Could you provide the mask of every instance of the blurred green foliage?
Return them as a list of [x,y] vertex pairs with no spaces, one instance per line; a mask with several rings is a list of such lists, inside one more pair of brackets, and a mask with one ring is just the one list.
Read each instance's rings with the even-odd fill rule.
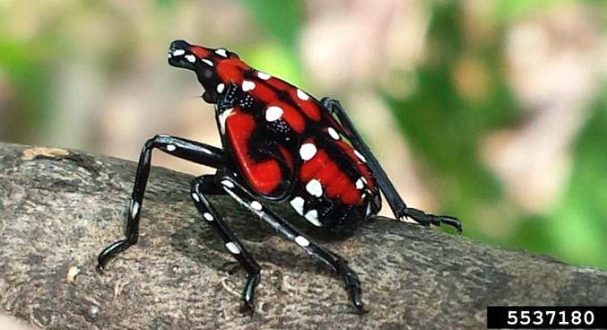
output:
[[[499,184],[492,176],[478,158],[479,139],[491,130],[504,125],[516,118],[516,108],[500,73],[500,56],[498,40],[489,38],[484,44],[478,44],[471,48],[463,39],[464,33],[459,19],[457,3],[451,2],[447,4],[435,6],[429,34],[432,58],[415,73],[416,90],[405,99],[387,99],[410,143],[415,150],[431,167],[438,184],[434,192],[442,201],[448,213],[457,214],[466,220],[466,234],[476,235],[477,221],[487,221],[478,217],[482,208],[500,209],[501,193]],[[458,90],[454,69],[460,62],[468,59],[480,66],[489,74],[488,80],[492,82],[478,99],[467,99]],[[498,212],[494,212],[497,218],[503,217]]]
[[[494,36],[473,41],[467,40],[462,17],[462,1],[439,1],[430,3],[432,14],[428,38],[430,58],[414,72],[415,90],[405,98],[399,99],[386,95],[385,99],[396,117],[404,135],[416,154],[429,169],[433,178],[433,192],[441,200],[445,213],[457,215],[463,219],[465,226],[465,235],[492,244],[550,254],[573,263],[597,266],[607,270],[607,157],[604,144],[607,140],[607,98],[599,99],[592,108],[592,118],[575,143],[574,164],[567,188],[561,200],[550,214],[539,216],[528,216],[506,199],[501,185],[480,160],[478,152],[481,137],[496,129],[510,126],[523,119],[523,115],[513,98],[504,76],[503,30],[507,24],[519,18],[550,7],[565,4],[568,0],[551,1],[499,0],[493,8]],[[297,1],[291,1],[285,11],[273,1],[257,0],[245,0],[259,23],[284,46],[289,48],[296,43],[297,24],[280,24],[271,18],[281,17],[292,22],[299,22]],[[488,83],[478,95],[463,95],[456,84],[455,69],[462,63],[473,63],[481,68]],[[481,223],[505,227],[499,223],[511,222],[506,234],[499,237],[491,236],[480,230]],[[288,53],[285,58],[296,58]]]
[[[466,235],[494,244],[551,254],[573,263],[598,266],[607,270],[607,153],[605,147],[607,140],[607,98],[601,97],[590,110],[592,117],[575,144],[574,167],[565,193],[551,214],[543,216],[526,216],[505,198],[502,187],[479,160],[478,153],[481,137],[496,128],[505,127],[522,119],[523,114],[518,111],[501,72],[504,61],[501,45],[503,37],[486,38],[476,44],[464,39],[464,35],[459,2],[447,2],[434,6],[429,34],[432,58],[419,68],[415,74],[416,90],[404,99],[387,98],[400,123],[404,135],[437,179],[434,193],[440,197],[448,213],[457,215],[464,219]],[[455,83],[456,66],[469,57],[487,73],[490,84],[479,98],[468,98],[459,91]],[[501,1],[496,16],[512,18],[516,14],[523,14],[541,7],[544,1]],[[481,223],[503,227],[499,222],[512,222],[515,226],[500,238],[492,237],[479,230]]]
[[267,0],[243,0],[243,2],[256,20],[258,24],[264,28],[267,33],[276,37],[282,45],[294,50],[296,47],[297,38],[301,24],[302,8],[303,3],[299,1]]
[[552,214],[546,218],[548,223],[546,227],[549,248],[544,248],[541,242],[533,241],[521,243],[546,252],[554,253],[569,261],[600,266],[607,269],[606,251],[607,247],[607,195],[607,99],[606,95],[601,95],[591,108],[591,115],[582,133],[578,138],[575,145],[575,154],[573,170],[565,193]]
[[572,3],[576,0],[496,0],[494,14],[495,19],[503,22],[504,23],[508,23],[525,16],[541,10],[546,10],[553,6],[561,6],[568,3]]
[[[440,201],[445,213],[459,216],[464,221],[465,235],[488,243],[550,254],[570,262],[607,268],[607,148],[607,96],[599,96],[588,109],[589,119],[573,145],[572,171],[558,204],[547,214],[530,216],[505,197],[504,187],[480,159],[479,148],[482,138],[493,131],[515,125],[525,118],[515,101],[504,77],[504,32],[508,25],[525,16],[550,7],[574,2],[569,0],[496,0],[491,17],[492,25],[488,36],[481,38],[469,38],[462,13],[464,1],[433,1],[425,3],[431,13],[425,62],[416,67],[411,77],[403,75],[402,80],[413,80],[413,91],[406,96],[398,97],[385,94],[384,99],[396,117],[402,133],[425,171],[424,175],[433,180],[429,185]],[[22,141],[39,131],[52,112],[51,80],[52,64],[58,61],[58,48],[69,47],[58,32],[65,27],[50,18],[40,30],[46,32],[25,41],[16,39],[5,32],[0,11],[0,73],[11,79],[13,99],[20,103],[11,107],[21,110],[4,116],[5,122],[0,122],[1,139]],[[249,15],[265,34],[262,41],[257,40],[238,52],[253,66],[300,85],[306,86],[297,46],[303,22],[305,2],[292,0],[240,0]],[[457,82],[462,69],[482,73],[484,82],[471,94],[462,91]],[[178,2],[171,0],[157,0],[152,3],[161,11],[177,12]],[[127,58],[121,48],[106,65],[113,65],[116,73]],[[483,229],[488,227],[507,228],[501,236],[490,235]],[[166,18],[157,28],[162,29],[172,21]],[[133,40],[122,41],[121,47],[128,48]],[[112,6],[95,3],[106,11]]]
[[38,128],[42,127],[42,123],[51,115],[49,79],[45,79],[50,73],[48,62],[48,54],[37,51],[35,43],[27,43],[5,38],[0,31],[0,67],[11,80],[15,87],[15,92],[20,94],[14,98],[20,104],[14,105],[22,110],[8,119],[6,125],[0,125],[4,135],[13,137],[17,139],[31,135]]
[[248,62],[253,66],[269,72],[276,76],[299,85],[302,81],[297,49],[297,38],[300,31],[302,11],[302,3],[298,1],[266,0],[242,0],[243,3],[249,10],[258,25],[259,24],[270,38],[264,43],[252,46],[248,52],[243,53],[243,57],[246,57]]

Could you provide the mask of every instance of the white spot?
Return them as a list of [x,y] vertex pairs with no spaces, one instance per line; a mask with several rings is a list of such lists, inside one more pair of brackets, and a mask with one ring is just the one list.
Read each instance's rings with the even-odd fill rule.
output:
[[223,57],[226,57],[227,59],[227,53],[225,49],[220,48],[220,49],[215,50],[215,53]]
[[309,95],[302,91],[303,90],[297,89],[297,94],[298,98],[305,101],[309,100]]
[[267,80],[271,78],[271,76],[266,73],[259,71],[258,70],[257,75],[258,77],[263,80]]
[[317,151],[317,149],[315,145],[311,143],[304,143],[300,148],[299,153],[302,160],[307,161],[311,159],[316,155]]
[[172,152],[172,151],[176,150],[176,146],[171,144],[167,145],[167,150]]
[[191,63],[195,63],[196,59],[195,55],[189,54],[185,56],[186,60]]
[[340,139],[340,135],[339,134],[333,127],[329,127],[328,130],[329,135],[335,140],[339,140]]
[[232,114],[233,110],[234,109],[226,109],[218,115],[218,120],[220,125],[220,129],[222,134],[225,134],[225,124],[228,117]]
[[298,196],[289,201],[291,202],[290,203],[294,209],[295,209],[298,214],[303,215],[303,212],[305,200],[302,197]]
[[168,57],[169,59],[172,58],[172,54],[170,53],[168,53]]
[[225,244],[226,248],[233,254],[240,254],[241,252],[240,248],[239,247],[236,243],[232,242],[229,242]]
[[253,201],[250,203],[250,207],[255,210],[260,211],[261,211],[263,207],[262,206],[258,201]]
[[302,247],[306,247],[310,245],[310,241],[306,238],[302,236],[297,236],[295,239],[295,241],[298,245]]
[[271,106],[266,109],[265,116],[266,121],[271,122],[275,121],[281,118],[284,112],[283,109],[277,106]]
[[216,87],[216,91],[221,94],[224,90],[225,88],[225,84],[223,83],[219,83]]
[[311,179],[306,185],[306,190],[312,195],[317,197],[321,197],[323,193],[323,191],[321,183],[316,179]]
[[359,178],[356,182],[356,188],[360,190],[362,190],[363,189],[365,184],[364,184],[363,180],[364,178],[360,177],[362,178]]
[[133,218],[137,215],[140,206],[138,202],[134,200],[132,200],[131,205],[131,217]]
[[206,212],[203,215],[204,218],[208,221],[213,221],[214,219],[214,218],[210,213]]
[[224,180],[220,183],[226,187],[230,188],[234,188],[235,187],[233,183],[234,182],[232,182],[228,180]]
[[319,220],[318,217],[318,212],[315,210],[311,210],[307,212],[304,217],[310,222],[314,225],[318,227],[321,227],[322,225]]
[[366,216],[369,216],[372,212],[372,207],[370,202],[367,207],[366,214]]
[[193,193],[191,195],[193,199],[197,202],[200,202],[200,199],[198,195],[199,194]]
[[358,150],[354,150],[355,155],[364,163],[366,163],[366,159]]
[[203,59],[201,59],[201,61],[208,65],[212,67],[214,66],[213,62],[205,58]]
[[242,84],[242,89],[245,93],[246,92],[253,90],[256,86],[257,85],[253,82],[254,81],[244,80]]
[[366,185],[368,184],[366,178],[362,177],[359,179],[363,181],[362,182]]
[[174,50],[172,54],[174,56],[180,56],[185,54],[185,50],[183,49],[176,49],[178,50]]

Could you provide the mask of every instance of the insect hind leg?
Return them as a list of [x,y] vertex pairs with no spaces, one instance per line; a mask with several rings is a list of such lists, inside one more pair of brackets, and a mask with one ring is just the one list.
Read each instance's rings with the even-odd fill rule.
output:
[[217,185],[217,175],[205,175],[195,179],[192,183],[191,190],[191,197],[196,207],[207,224],[219,235],[227,249],[247,272],[246,283],[242,295],[242,299],[244,303],[244,311],[252,313],[254,309],[254,303],[255,289],[260,281],[260,267],[231,230],[220,215],[211,204],[206,196],[205,191],[212,191],[221,190],[221,186]]
[[224,187],[224,190],[238,202],[249,210],[287,239],[295,243],[303,249],[307,254],[316,258],[328,265],[335,273],[342,277],[346,285],[346,289],[353,304],[361,314],[365,312],[361,298],[362,294],[360,281],[356,273],[348,265],[346,260],[337,254],[318,245],[285,220],[280,217],[264,206],[243,186],[232,177],[228,175],[222,178],[221,183]]
[[393,184],[375,157],[357,131],[346,112],[338,100],[326,97],[321,100],[322,107],[332,116],[335,116],[344,129],[353,145],[365,158],[369,169],[371,170],[393,213],[396,218],[410,217],[420,224],[425,226],[434,225],[438,226],[445,224],[454,227],[460,234],[462,231],[461,221],[454,217],[438,215],[428,214],[420,210],[408,207],[396,190]]

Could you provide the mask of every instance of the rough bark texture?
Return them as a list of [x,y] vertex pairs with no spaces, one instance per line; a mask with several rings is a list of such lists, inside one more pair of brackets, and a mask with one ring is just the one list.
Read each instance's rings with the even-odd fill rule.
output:
[[[282,239],[228,198],[218,197],[212,199],[262,266],[262,281],[257,291],[256,314],[251,317],[239,313],[240,295],[245,275],[199,216],[188,198],[190,176],[159,168],[153,169],[143,207],[140,242],[109,264],[105,275],[98,274],[94,269],[96,256],[103,247],[121,236],[135,169],[131,162],[86,154],[81,152],[0,144],[0,310],[38,326],[59,329],[122,328],[127,329],[230,328],[484,328],[486,305],[552,305],[607,304],[607,273],[594,269],[567,265],[550,258],[486,246],[461,237],[381,218],[360,227],[354,236],[346,240],[329,242],[319,239],[324,244],[348,259],[362,280],[366,305],[370,312],[362,316],[354,314],[340,280],[296,247]],[[276,207],[281,213],[301,224],[288,208]],[[67,274],[77,266],[79,273],[72,281]]]

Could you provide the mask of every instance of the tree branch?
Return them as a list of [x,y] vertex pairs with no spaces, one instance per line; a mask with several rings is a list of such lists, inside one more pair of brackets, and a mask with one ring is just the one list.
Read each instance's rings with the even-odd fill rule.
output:
[[[197,213],[189,199],[190,176],[159,168],[153,168],[142,210],[141,238],[138,244],[109,263],[105,276],[95,272],[95,259],[101,249],[121,236],[135,169],[133,163],[79,152],[4,144],[0,146],[0,310],[36,325],[48,328],[134,328],[270,328],[308,327],[333,328],[484,328],[486,305],[570,305],[607,304],[607,273],[594,269],[563,264],[550,258],[486,246],[461,237],[381,218],[358,229],[353,237],[342,241],[321,242],[346,258],[363,282],[363,298],[370,313],[360,316],[354,314],[341,281],[295,246],[277,236],[257,219],[228,198],[218,197],[212,199],[262,266],[262,281],[257,292],[256,314],[252,317],[239,314],[240,295],[245,275]],[[287,207],[277,207],[279,213],[308,229]]]

